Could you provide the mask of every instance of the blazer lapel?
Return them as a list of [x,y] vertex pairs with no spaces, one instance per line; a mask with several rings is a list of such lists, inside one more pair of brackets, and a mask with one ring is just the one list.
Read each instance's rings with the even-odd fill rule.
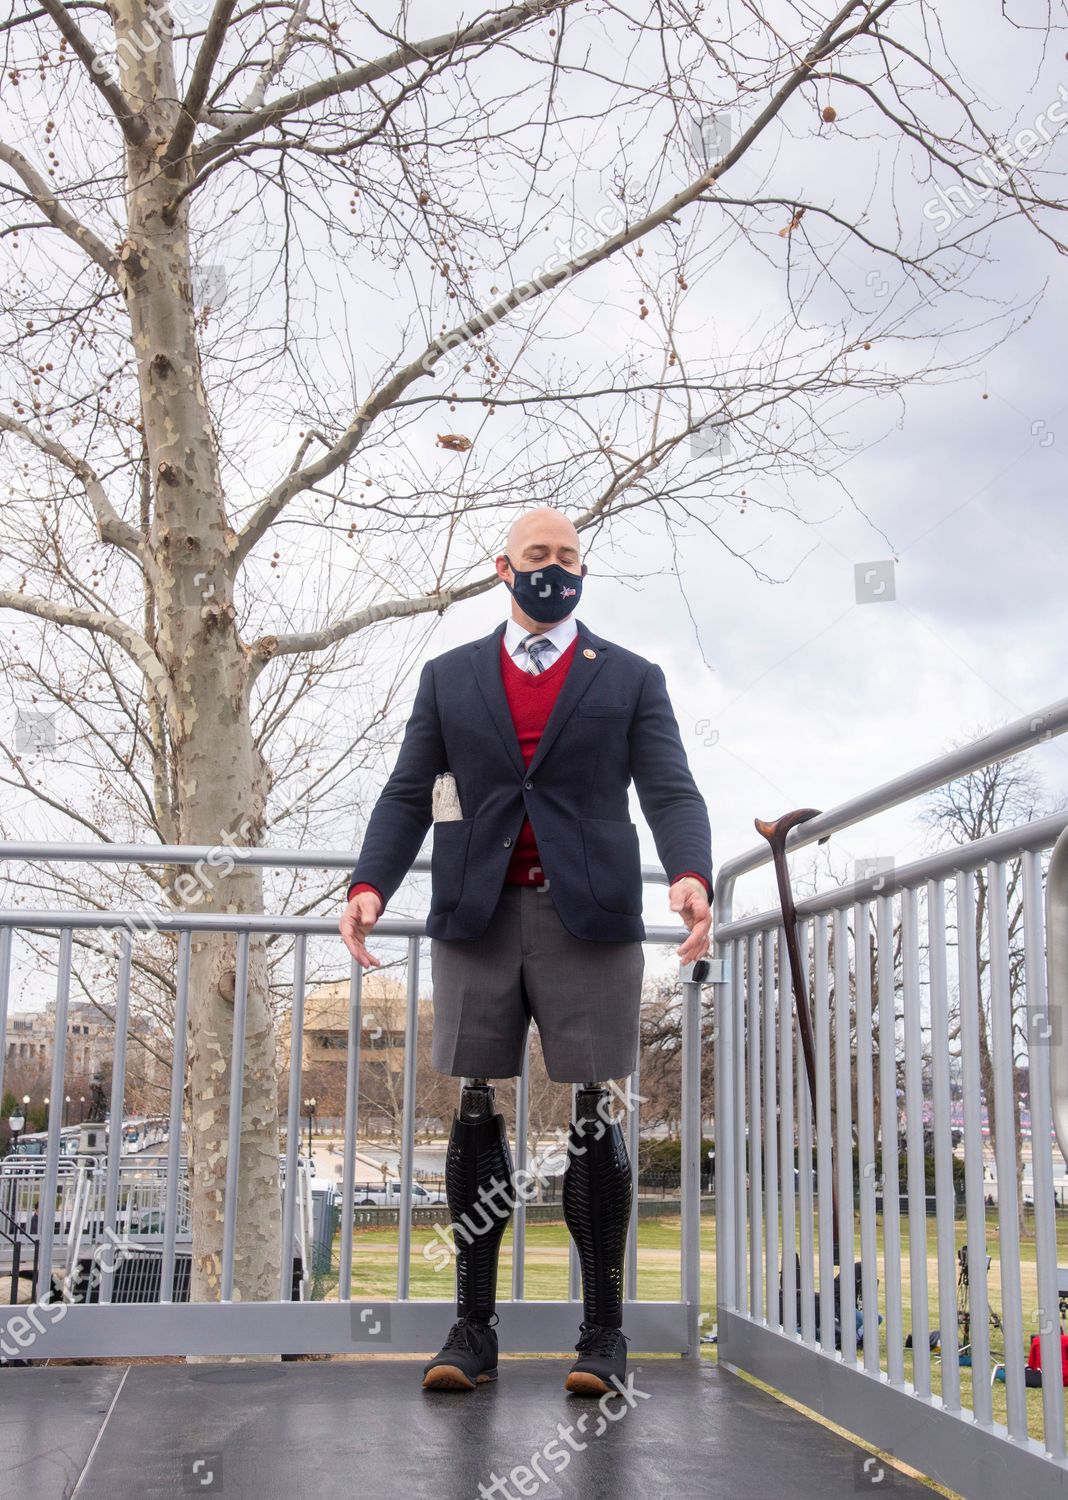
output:
[[472,665],[475,678],[490,715],[500,734],[505,749],[518,772],[523,774],[525,767],[504,689],[500,657],[501,642],[507,623],[503,622],[489,635],[474,643],[472,651]]
[[[577,621],[578,637],[575,656],[564,680],[527,772],[528,776],[535,771],[603,665],[608,644],[587,630],[581,621]],[[514,728],[511,736],[515,741]]]

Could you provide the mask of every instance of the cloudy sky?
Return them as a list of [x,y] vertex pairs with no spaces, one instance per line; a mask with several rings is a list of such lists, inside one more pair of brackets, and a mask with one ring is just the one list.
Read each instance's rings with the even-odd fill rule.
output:
[[[872,350],[851,356],[851,371],[903,376],[930,360],[943,373],[891,395],[846,386],[792,416],[808,466],[770,474],[762,462],[768,427],[738,429],[721,473],[706,462],[670,523],[639,513],[595,539],[580,615],[591,628],[663,665],[692,767],[710,806],[716,864],[754,844],[753,822],[805,804],[825,809],[939,754],[953,741],[1037,711],[1066,695],[1066,540],[1063,454],[1068,443],[1063,374],[1065,261],[1034,227],[1016,218],[968,240],[957,289],[933,300],[888,257],[810,213],[803,234],[782,238],[783,210],[750,218],[752,238],[728,234],[729,217],[709,204],[648,238],[644,262],[618,258],[563,287],[537,310],[542,340],[518,361],[528,388],[591,385],[630,366],[639,382],[663,368],[658,318],[636,319],[637,268],[661,289],[684,263],[690,285],[678,308],[673,336],[689,368],[707,375],[798,367],[874,328]],[[722,82],[704,66],[689,77],[681,126],[657,134],[635,102],[603,129],[597,111],[612,91],[603,78],[656,79],[661,58],[592,10],[569,21],[570,58],[594,57],[597,81],[574,71],[561,79],[560,132],[539,164],[536,233],[519,210],[528,186],[523,131],[541,132],[541,94],[521,95],[526,65],[511,54],[472,71],[487,93],[445,92],[428,112],[436,130],[490,107],[514,128],[515,156],[494,156],[482,182],[456,148],[455,204],[490,202],[517,230],[518,252],[473,257],[475,292],[535,274],[545,247],[611,207],[620,180],[639,199],[660,201],[694,175],[692,126],[700,99],[712,100],[734,135],[751,119],[752,102],[721,111]],[[729,173],[730,192],[819,202],[890,249],[913,256],[940,248],[926,166],[858,93],[835,81],[791,102],[786,117]],[[387,258],[356,247],[328,264],[329,237],[350,214],[347,188],[323,221],[308,214],[289,248],[299,271],[286,302],[306,349],[317,406],[339,422],[390,360],[413,356],[442,311]],[[310,501],[278,527],[281,565],[271,572],[268,545],[250,569],[244,599],[262,630],[325,622],[352,582],[420,594],[435,577],[439,560],[414,536],[384,541],[373,571],[350,572],[343,531],[328,531]],[[252,228],[260,201],[194,213],[198,264],[223,275],[227,297],[204,345],[213,406],[228,443],[238,424],[229,407],[243,358],[267,349],[281,304],[279,285],[256,277],[283,264],[267,233]],[[938,22],[994,139],[1007,143],[1057,101],[1063,50],[1003,21],[978,29],[969,0],[939,4]],[[492,443],[478,410],[463,405],[449,422],[475,440],[464,462],[474,488],[560,464],[578,427],[502,411]],[[444,422],[441,407],[404,419],[366,457],[366,474],[395,494],[417,478],[425,493],[458,492],[459,459],[435,444]],[[500,588],[452,609],[434,626],[383,628],[366,649],[388,667],[404,643],[422,658],[492,630],[510,604]],[[916,858],[925,838],[910,808],[834,839],[836,869],[872,855]],[[253,503],[294,454],[294,433],[284,425],[223,466],[230,501]],[[1054,803],[1068,797],[1064,742],[1034,752]],[[1067,161],[1063,134],[1040,148],[1032,163],[1054,197]],[[572,514],[593,496],[605,475],[588,464],[560,495]],[[29,798],[13,796],[6,813],[28,835],[56,826]],[[922,44],[923,16],[916,4],[895,9],[890,23],[906,45]],[[610,417],[620,450],[635,452],[643,427],[635,408]],[[892,581],[893,596],[858,602],[857,565]],[[508,365],[523,341],[521,318],[493,332],[498,356]],[[446,6],[408,6],[411,34],[439,30]],[[738,887],[738,907],[769,906],[771,884],[757,875]],[[954,240],[992,217],[980,201],[944,232]],[[335,743],[344,744],[347,715],[335,697],[324,709]],[[955,123],[929,91],[922,101],[940,127]],[[377,793],[386,765],[360,783],[363,805]],[[115,606],[137,616],[139,601],[116,585]],[[825,125],[816,106],[834,97],[839,119]],[[266,221],[276,233],[284,221],[265,193]],[[554,45],[539,33],[526,50],[546,56]],[[354,672],[347,701],[359,713],[360,673]],[[466,536],[467,567],[480,562],[473,534]],[[782,18],[796,34],[796,12],[782,3]],[[1041,222],[1065,234],[1053,211]]]
[[[752,821],[806,805],[827,809],[944,751],[952,742],[1014,720],[1068,696],[1068,521],[1065,489],[1068,407],[1063,378],[1063,336],[1068,308],[1064,259],[1026,224],[1013,221],[982,237],[985,261],[970,270],[970,292],[987,299],[985,308],[917,309],[903,331],[916,335],[938,328],[924,350],[934,360],[970,359],[960,374],[910,388],[898,397],[859,399],[836,420],[843,453],[832,480],[799,474],[789,482],[789,500],[803,518],[724,506],[721,529],[732,548],[752,544],[752,563],[779,582],[766,582],[696,527],[679,527],[671,540],[652,521],[610,549],[598,544],[579,614],[595,630],[663,664],[692,766],[710,806],[716,863],[756,843]],[[967,6],[949,4],[938,8],[979,96],[1008,139],[1056,96],[1055,74],[1033,70],[1034,46],[961,29]],[[699,290],[704,332],[721,347],[753,347],[759,340],[761,306],[773,314],[781,304],[781,268],[743,252],[709,269]],[[927,845],[912,806],[835,837],[831,847],[841,864],[875,855],[913,860]],[[490,629],[509,603],[502,589],[451,612],[434,636],[441,649]],[[989,327],[954,344],[945,329],[1034,299],[1038,304],[999,345]],[[841,239],[834,272],[860,296],[887,267]],[[1062,739],[1032,752],[1053,803],[1068,799],[1068,759]],[[919,242],[931,185],[904,184],[897,199],[908,208],[895,243],[908,250]],[[864,562],[892,568],[894,599],[858,603],[854,569]],[[757,874],[738,885],[738,907],[770,906],[771,882]],[[870,164],[861,183],[845,174],[830,196],[838,208],[870,193]],[[793,160],[803,181],[807,145],[782,138],[776,144],[776,169]],[[1061,170],[1068,159],[1063,136],[1048,149],[1047,166]],[[888,205],[873,194],[869,212],[885,230]],[[768,164],[737,169],[755,188]],[[830,326],[841,309],[822,304]],[[974,224],[987,216],[977,199]],[[644,854],[656,859],[646,830]]]

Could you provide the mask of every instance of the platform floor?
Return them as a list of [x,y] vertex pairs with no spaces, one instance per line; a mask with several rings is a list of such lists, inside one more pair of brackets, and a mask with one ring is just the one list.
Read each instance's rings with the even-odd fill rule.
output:
[[712,1362],[639,1358],[630,1361],[630,1401],[618,1394],[606,1401],[610,1421],[594,1399],[564,1392],[565,1359],[501,1359],[499,1381],[468,1393],[422,1391],[420,1362],[404,1360],[133,1366],[67,1366],[0,1369],[0,1495],[26,1500],[142,1500],[203,1493],[238,1500],[351,1500],[362,1496],[478,1500],[480,1496],[641,1500],[664,1495],[670,1500],[808,1500],[893,1491],[899,1500],[930,1500],[932,1491],[898,1472],[882,1473],[870,1455]]

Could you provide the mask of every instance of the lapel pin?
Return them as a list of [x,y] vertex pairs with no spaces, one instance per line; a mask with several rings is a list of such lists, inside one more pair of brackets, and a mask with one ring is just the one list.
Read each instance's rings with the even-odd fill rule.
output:
[[585,648],[583,652],[584,657],[591,660],[595,659],[597,654],[596,651],[590,648]]

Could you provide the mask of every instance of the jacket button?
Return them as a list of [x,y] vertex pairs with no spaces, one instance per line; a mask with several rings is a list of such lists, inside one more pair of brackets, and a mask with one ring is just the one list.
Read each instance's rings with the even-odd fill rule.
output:
[[533,789],[533,782],[528,780],[524,784],[524,789],[529,790]]
[[507,848],[511,846],[513,840],[509,837],[506,837],[503,841],[503,846]]

